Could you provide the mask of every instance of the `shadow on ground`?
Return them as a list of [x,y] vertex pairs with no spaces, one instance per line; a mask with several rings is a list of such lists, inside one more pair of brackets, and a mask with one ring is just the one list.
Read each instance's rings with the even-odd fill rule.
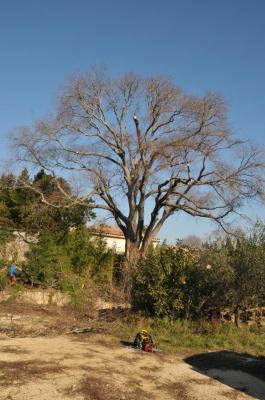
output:
[[265,400],[265,357],[254,357],[248,354],[244,354],[227,351],[204,353],[191,356],[183,360],[191,365],[195,370],[219,381],[233,388],[241,391],[260,400]]
[[122,341],[124,340],[120,341],[121,344],[126,347],[134,347],[134,342]]

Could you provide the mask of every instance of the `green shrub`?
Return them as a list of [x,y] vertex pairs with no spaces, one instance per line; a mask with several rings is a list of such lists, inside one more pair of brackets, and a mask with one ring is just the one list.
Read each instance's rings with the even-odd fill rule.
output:
[[85,274],[90,276],[90,278],[100,285],[111,286],[113,277],[114,255],[113,251],[107,248],[105,242],[99,238],[100,239],[92,239],[87,229],[83,227],[80,227],[68,233],[63,243],[65,251],[70,259],[72,267],[72,271],[80,275]]
[[202,250],[190,249],[186,247],[171,247],[163,245],[159,248],[152,250],[143,258],[139,262],[136,273],[134,277],[134,301],[137,308],[144,311],[151,316],[175,318],[193,318],[197,319],[205,316],[210,309],[226,307],[232,305],[233,291],[234,273],[227,255],[223,248],[221,251],[211,247],[206,250]]
[[58,242],[57,237],[49,232],[42,232],[38,239],[37,243],[32,245],[26,261],[24,263],[21,278],[24,283],[29,283],[33,286],[52,287],[59,289],[69,294],[73,305],[80,308],[89,302],[95,293],[103,295],[108,294],[112,286],[112,279],[114,260],[114,255],[112,251],[106,248],[105,243],[101,240],[92,240],[86,228],[81,227],[71,231],[65,236],[63,241]]
[[62,274],[66,271],[71,270],[71,261],[64,249],[63,246],[57,244],[52,236],[47,232],[43,232],[40,236],[37,244],[33,245],[27,259],[23,267],[22,279],[23,281],[32,285],[38,285],[52,287],[58,287],[58,283]]

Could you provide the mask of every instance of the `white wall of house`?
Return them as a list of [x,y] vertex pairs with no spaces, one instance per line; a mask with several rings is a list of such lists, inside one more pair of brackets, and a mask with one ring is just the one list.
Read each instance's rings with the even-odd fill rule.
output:
[[[125,253],[125,239],[121,237],[117,237],[109,235],[108,236],[103,234],[102,233],[102,237],[106,243],[107,247],[113,249],[118,253]],[[158,238],[157,240],[155,239],[152,243],[153,247],[156,248],[159,243],[159,242]],[[95,235],[94,237],[98,237],[100,235]],[[92,236],[93,238],[93,233],[92,232]]]
[[108,247],[113,249],[118,253],[125,253],[125,239],[123,238],[108,237],[104,237],[104,239],[106,242]]

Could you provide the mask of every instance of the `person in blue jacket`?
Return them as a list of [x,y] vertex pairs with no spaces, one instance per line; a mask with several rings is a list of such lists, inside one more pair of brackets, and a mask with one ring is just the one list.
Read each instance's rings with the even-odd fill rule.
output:
[[12,286],[16,283],[17,277],[16,279],[17,272],[20,268],[14,263],[13,263],[9,266],[8,271],[9,281],[9,285]]

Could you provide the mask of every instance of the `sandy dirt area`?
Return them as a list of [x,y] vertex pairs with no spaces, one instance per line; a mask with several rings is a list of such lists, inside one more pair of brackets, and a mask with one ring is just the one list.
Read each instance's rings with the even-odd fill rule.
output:
[[213,362],[209,364],[209,369],[201,368],[202,358],[196,363],[196,355],[186,358],[182,355],[171,355],[164,353],[157,353],[151,354],[128,348],[117,339],[105,334],[84,334],[72,335],[68,334],[50,337],[37,337],[11,338],[3,335],[0,339],[0,399],[19,400],[85,399],[100,400],[143,400],[147,399],[160,400],[180,399],[187,400],[198,400],[251,399],[255,398],[265,399],[265,381],[241,370],[218,369],[213,368]]

